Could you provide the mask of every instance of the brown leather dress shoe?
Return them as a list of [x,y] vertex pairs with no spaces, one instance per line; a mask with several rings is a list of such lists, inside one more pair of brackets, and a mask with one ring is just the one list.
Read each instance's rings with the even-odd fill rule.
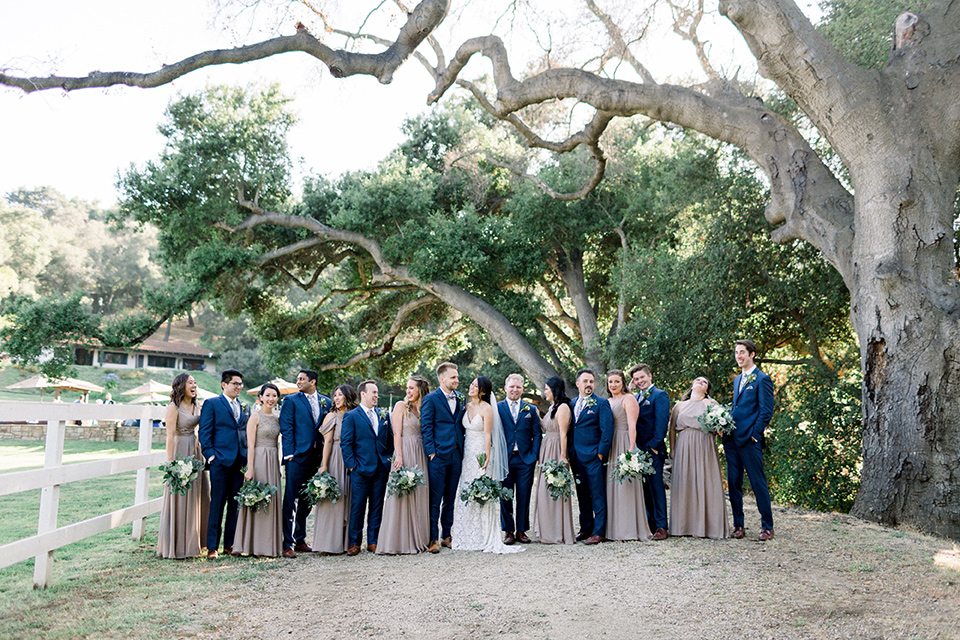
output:
[[664,540],[668,538],[669,534],[666,529],[662,527],[657,527],[652,537],[652,540]]
[[234,547],[230,546],[228,547],[224,547],[223,550],[223,555],[233,555],[233,548]]
[[531,543],[531,539],[522,531],[517,531],[515,537],[516,541],[523,544],[527,544]]
[[766,541],[770,540],[774,538],[774,531],[771,527],[771,529],[762,529],[759,535],[758,541]]
[[741,539],[745,536],[745,531],[743,526],[735,526],[731,535],[732,538],[737,539]]
[[516,541],[514,536],[511,532],[507,532],[504,536],[503,543],[508,546],[513,545]]
[[355,556],[359,554],[360,552],[360,546],[358,545],[351,545],[348,549],[346,553],[346,555],[351,556]]
[[575,540],[578,542],[583,541],[591,537],[591,534],[587,532],[582,532],[576,536]]
[[601,543],[607,541],[604,537],[597,535],[593,535],[582,541],[587,545],[593,545]]
[[312,548],[305,543],[299,543],[295,545],[294,549],[296,552],[307,553],[312,552]]
[[441,545],[444,547],[448,548],[452,548],[452,537],[448,536],[449,537],[442,538],[441,541]]
[[283,557],[288,558],[296,558],[297,556],[293,547],[288,547],[284,549],[283,553]]
[[207,559],[217,559],[219,556],[218,551],[215,549],[207,551]]
[[434,540],[430,542],[427,550],[431,553],[436,554],[440,553],[440,546],[437,540]]
[[367,545],[367,551],[372,553],[376,553],[377,547],[377,545],[378,544],[375,543]]

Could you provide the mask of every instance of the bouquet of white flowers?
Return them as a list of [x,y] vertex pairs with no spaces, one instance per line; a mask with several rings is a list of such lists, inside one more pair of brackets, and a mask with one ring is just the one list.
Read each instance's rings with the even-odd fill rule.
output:
[[733,432],[736,427],[729,407],[724,405],[716,404],[707,405],[705,411],[698,417],[703,433],[717,433],[723,436],[727,435]]
[[342,492],[338,482],[330,473],[325,471],[316,473],[308,482],[301,492],[311,505],[315,505],[323,500],[328,499],[334,504],[342,497]]
[[235,499],[241,506],[249,508],[251,512],[256,513],[267,508],[273,496],[277,491],[277,487],[271,485],[266,482],[247,480],[242,485]]
[[504,488],[500,482],[486,475],[482,475],[474,480],[460,492],[460,499],[465,502],[474,502],[482,506],[488,502],[495,499],[512,500],[514,496],[513,490]]
[[186,457],[178,455],[173,461],[160,465],[159,469],[163,474],[163,481],[174,494],[185,495],[204,468],[204,463],[199,459],[193,456]]
[[621,484],[624,480],[631,481],[635,478],[640,478],[645,475],[650,475],[654,473],[654,469],[650,454],[639,450],[625,452],[619,455],[615,462],[613,476],[617,483]]
[[399,467],[398,469],[391,471],[388,477],[387,490],[388,494],[402,497],[410,493],[419,486],[425,485],[425,481],[424,472],[417,467]]
[[543,476],[552,499],[555,500],[573,495],[575,486],[580,480],[576,480],[567,464],[559,462],[558,460],[549,460],[541,465]]

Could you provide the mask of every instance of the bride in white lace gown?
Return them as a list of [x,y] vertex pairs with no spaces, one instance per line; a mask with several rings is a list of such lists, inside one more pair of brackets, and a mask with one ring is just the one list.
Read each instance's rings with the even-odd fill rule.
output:
[[[508,546],[502,542],[500,527],[500,500],[493,500],[481,506],[474,502],[466,503],[459,499],[459,492],[481,475],[486,474],[501,481],[506,475],[508,465],[505,442],[497,411],[493,409],[492,384],[488,378],[481,376],[472,382],[468,391],[469,400],[463,419],[465,434],[464,454],[452,529],[452,549],[457,550],[472,550],[503,554],[521,552],[524,548]],[[477,456],[485,453],[487,463],[481,469]]]

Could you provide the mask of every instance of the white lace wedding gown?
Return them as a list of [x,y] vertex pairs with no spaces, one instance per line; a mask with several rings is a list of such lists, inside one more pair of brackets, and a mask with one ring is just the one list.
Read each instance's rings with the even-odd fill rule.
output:
[[464,503],[459,497],[459,492],[484,473],[479,466],[477,455],[485,452],[485,442],[482,416],[479,411],[472,421],[464,414],[465,439],[464,454],[451,534],[452,538],[452,548],[456,550],[471,550],[502,554],[524,551],[522,547],[507,546],[502,542],[500,522],[500,505],[498,500],[491,501],[482,506],[474,502]]

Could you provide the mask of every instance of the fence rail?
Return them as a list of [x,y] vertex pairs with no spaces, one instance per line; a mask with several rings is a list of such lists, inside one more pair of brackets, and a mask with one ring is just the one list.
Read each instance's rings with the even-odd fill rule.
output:
[[[0,402],[0,422],[31,421],[46,422],[45,461],[42,469],[0,474],[0,496],[31,490],[41,489],[37,535],[0,546],[0,568],[34,557],[34,587],[49,587],[52,581],[53,550],[132,522],[132,538],[142,540],[146,517],[159,511],[163,499],[148,500],[150,467],[165,461],[165,452],[151,452],[153,420],[163,418],[165,408],[151,406],[66,404],[30,402]],[[137,470],[133,506],[57,528],[60,486],[72,482],[105,476]],[[67,465],[62,464],[66,422],[78,420],[121,420],[139,419],[138,454],[97,461]]]

